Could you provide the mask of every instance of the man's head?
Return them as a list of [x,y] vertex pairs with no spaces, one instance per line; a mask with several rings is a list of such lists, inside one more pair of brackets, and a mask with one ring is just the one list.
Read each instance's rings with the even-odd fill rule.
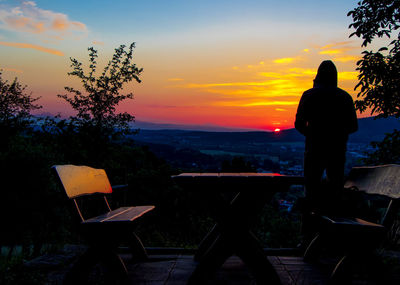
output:
[[334,64],[331,60],[325,60],[320,64],[316,77],[314,81],[315,82],[315,86],[328,86],[337,87],[337,70]]

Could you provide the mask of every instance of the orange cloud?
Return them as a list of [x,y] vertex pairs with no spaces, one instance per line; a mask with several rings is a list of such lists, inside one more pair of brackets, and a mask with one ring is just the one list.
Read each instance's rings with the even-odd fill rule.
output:
[[294,101],[270,101],[264,100],[266,101],[259,101],[247,103],[248,102],[232,102],[228,101],[224,102],[217,102],[213,105],[219,106],[232,107],[249,107],[268,106],[289,106],[298,105],[299,101],[298,100]]
[[281,78],[282,74],[278,72],[271,72],[267,71],[269,72],[261,72],[258,74],[264,77],[271,78]]
[[293,63],[296,59],[297,58],[292,58],[288,57],[290,58],[284,58],[276,59],[273,61],[274,63],[283,64]]
[[0,42],[0,45],[11,47],[21,48],[34,49],[43,52],[51,54],[60,56],[64,56],[64,53],[58,50],[42,47],[42,46],[25,43],[20,43],[4,42]]
[[301,77],[308,77],[316,75],[316,71],[312,69],[300,68],[293,67],[295,68],[290,68],[286,70],[279,72],[260,72],[259,74],[262,76],[269,78],[283,78],[291,79]]
[[321,51],[318,53],[323,54],[331,55],[336,54],[340,54],[344,52],[344,50],[336,49],[330,49],[332,50],[327,50]]
[[92,41],[92,44],[96,45],[100,45],[103,46],[104,44],[104,42],[100,41]]
[[329,49],[333,47],[347,46],[348,45],[354,43],[351,41],[345,41],[341,42],[338,42],[326,45],[320,48],[323,49]]
[[0,68],[0,70],[14,72],[19,74],[23,73],[23,70],[18,69],[14,68]]
[[17,28],[22,28],[26,26],[27,26],[31,19],[26,17],[20,17],[18,18],[8,18],[4,19],[4,20],[7,24],[11,26],[15,26]]
[[[295,107],[298,104],[300,96],[304,91],[312,86],[312,80],[316,74],[316,70],[308,68],[295,67],[296,61],[302,57],[291,57],[292,61],[287,58],[281,62],[287,62],[287,64],[277,66],[273,61],[259,65],[257,70],[247,68],[247,72],[254,80],[244,81],[221,82],[209,83],[196,83],[178,84],[174,86],[180,88],[197,89],[204,94],[218,94],[209,98],[211,105],[218,107],[245,107],[249,108],[276,107],[274,110],[278,112],[288,112],[283,106]],[[259,79],[255,80],[254,75]]]
[[[327,55],[336,55],[345,53],[352,50],[357,50],[360,48],[355,46],[351,46],[352,42],[350,41],[344,41],[346,42],[341,42],[329,44],[319,48],[321,50],[318,54]],[[347,57],[345,56],[342,57],[339,57],[339,59],[342,59],[342,62],[352,61]]]
[[182,81],[185,79],[179,78],[170,78],[166,80],[174,82],[178,81]]
[[86,30],[86,25],[80,22],[70,22],[71,27],[73,27],[75,29],[82,30]]
[[[165,85],[169,88],[191,89],[183,91],[176,89],[180,96],[185,96],[194,92],[197,104],[214,111],[207,111],[206,118],[212,117],[211,113],[220,118],[235,118],[235,114],[241,113],[242,118],[240,122],[248,121],[250,125],[256,122],[261,126],[270,126],[276,124],[285,128],[292,127],[292,120],[295,116],[296,108],[304,91],[312,87],[319,63],[328,56],[318,54],[323,51],[332,59],[338,62],[339,78],[343,88],[352,89],[357,79],[358,73],[354,71],[355,48],[349,45],[349,41],[323,46],[316,46],[309,49],[299,49],[298,53],[285,55],[280,58],[262,59],[237,65],[226,66],[226,70],[222,73],[205,78],[185,78],[185,82],[176,82]],[[238,120],[232,119],[232,123],[238,124]],[[197,116],[193,112],[187,116]],[[182,103],[187,97],[182,97]],[[192,103],[188,98],[188,102]]]
[[338,79],[341,80],[347,80],[356,81],[358,78],[359,73],[357,72],[348,72],[344,71],[346,72],[339,72],[338,75]]
[[58,30],[62,31],[67,29],[69,25],[66,20],[67,19],[63,18],[60,17],[53,20],[52,27],[54,30]]
[[87,30],[86,25],[80,22],[74,21],[70,21],[67,15],[64,14],[38,8],[35,2],[31,1],[25,1],[18,7],[6,9],[2,9],[0,15],[0,23],[3,23],[5,28],[9,30],[29,33],[34,34],[40,34],[55,39],[62,39],[67,36],[73,35],[73,33],[86,34]]
[[354,62],[360,59],[360,57],[348,55],[345,56],[337,57],[334,58],[334,61],[341,62],[349,62],[354,61]]

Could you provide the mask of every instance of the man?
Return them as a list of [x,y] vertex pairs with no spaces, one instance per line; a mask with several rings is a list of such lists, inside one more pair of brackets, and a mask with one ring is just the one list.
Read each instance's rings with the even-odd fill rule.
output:
[[[327,210],[333,206],[333,197],[338,195],[343,187],[344,177],[344,170],[346,147],[349,134],[355,132],[358,128],[356,114],[352,97],[345,91],[337,87],[337,71],[333,62],[329,60],[321,62],[314,83],[314,87],[304,92],[300,100],[297,111],[295,123],[295,128],[305,136],[304,174],[305,178],[306,204],[309,211]],[[322,185],[322,179],[325,173],[326,177],[326,185]]]

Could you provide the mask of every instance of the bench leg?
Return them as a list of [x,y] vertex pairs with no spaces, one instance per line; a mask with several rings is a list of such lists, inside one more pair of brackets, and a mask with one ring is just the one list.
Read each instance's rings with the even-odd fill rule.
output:
[[312,240],[305,250],[303,257],[304,261],[309,262],[315,261],[317,257],[318,253],[321,249],[321,247],[322,239],[321,234],[317,234]]
[[333,284],[349,284],[351,279],[350,276],[351,276],[350,271],[351,271],[349,267],[349,257],[347,256],[343,256],[336,265],[330,277],[330,283]]
[[130,247],[132,255],[132,261],[144,261],[148,259],[148,255],[146,250],[142,242],[138,236],[133,232],[132,233],[130,239]]
[[107,266],[110,270],[112,274],[107,274],[106,277],[106,284],[129,284],[129,280],[128,273],[127,269],[123,261],[119,255],[113,250],[106,250],[102,255],[102,260]]
[[386,284],[385,277],[383,273],[383,264],[380,258],[376,255],[374,251],[370,249],[363,250],[359,250],[354,252],[350,252],[339,261],[336,265],[331,275],[331,284],[347,284],[351,283],[352,277],[354,273],[364,277],[377,283],[375,284]]
[[63,284],[69,285],[86,284],[93,269],[97,264],[103,263],[113,274],[107,278],[109,282],[108,284],[128,284],[128,275],[127,270],[124,263],[117,253],[111,249],[106,247],[95,246],[93,247],[89,247],[87,251],[81,256],[66,275]]

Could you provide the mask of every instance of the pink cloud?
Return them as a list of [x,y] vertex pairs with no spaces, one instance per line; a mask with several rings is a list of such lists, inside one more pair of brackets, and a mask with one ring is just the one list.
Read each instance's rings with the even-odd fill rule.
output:
[[0,10],[0,21],[1,25],[0,28],[27,33],[38,34],[51,38],[56,38],[63,39],[68,36],[85,35],[87,34],[87,28],[85,24],[77,21],[71,21],[66,14],[50,11],[52,10],[45,10],[38,7],[34,1],[25,1],[18,7],[16,7]]
[[39,51],[51,54],[60,56],[64,56],[64,53],[58,50],[47,48],[37,45],[35,45],[27,43],[22,43],[4,42],[0,42],[0,45],[11,47],[22,48],[30,49],[34,49]]
[[92,41],[92,44],[95,45],[99,45],[104,46],[104,42],[100,41]]
[[1,67],[0,70],[11,72],[13,72],[19,74],[23,73],[23,70],[14,68],[5,68]]

